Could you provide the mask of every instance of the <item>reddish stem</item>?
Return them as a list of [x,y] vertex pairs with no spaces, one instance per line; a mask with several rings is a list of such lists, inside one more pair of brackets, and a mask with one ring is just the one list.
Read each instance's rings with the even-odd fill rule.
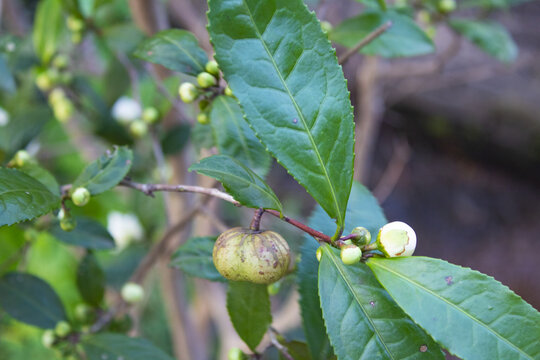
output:
[[260,222],[263,214],[265,210],[262,208],[258,208],[260,209],[255,210],[253,218],[250,225],[250,229],[254,231],[259,231],[260,227]]
[[292,225],[298,228],[314,237],[319,241],[323,241],[332,244],[332,241],[331,237],[311,228],[308,226],[296,220],[290,218],[286,216],[282,216],[280,212],[275,210],[271,210],[267,209],[266,212]]

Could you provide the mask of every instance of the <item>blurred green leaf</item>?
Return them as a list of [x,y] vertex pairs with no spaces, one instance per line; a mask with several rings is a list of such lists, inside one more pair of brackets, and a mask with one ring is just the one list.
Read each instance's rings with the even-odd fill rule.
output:
[[240,338],[248,345],[250,349],[255,350],[271,323],[272,319],[269,296],[267,289],[267,285],[247,282],[236,282],[228,281],[227,302],[227,308],[232,323]]
[[93,13],[96,3],[95,5],[96,0],[77,0],[79,9],[80,9],[82,15],[86,18],[91,17]]
[[500,24],[493,22],[484,22],[460,19],[453,19],[448,22],[452,28],[476,45],[480,49],[490,55],[503,62],[512,62],[517,58],[518,52],[517,46],[508,31]]
[[377,11],[366,11],[359,15],[348,19],[344,21],[334,28],[330,33],[330,39],[335,42],[350,48],[352,48],[368,35],[382,25],[390,21],[393,25],[381,35],[367,45],[361,48],[359,52],[368,55],[376,55],[389,58],[400,57],[407,57],[427,54],[436,51],[433,42],[417,24],[407,16],[398,13],[394,11],[381,12]]
[[42,328],[54,328],[59,321],[67,321],[64,308],[58,296],[48,283],[37,277],[32,275],[21,273],[13,272],[5,275],[0,279],[0,306],[12,317],[22,322]]
[[155,346],[145,339],[139,338],[132,338],[121,334],[105,333],[101,333],[84,337],[81,342],[88,360],[102,360],[106,359],[115,360],[123,359],[124,360],[173,360],[173,358]]
[[356,1],[361,3],[368,7],[374,8],[378,8],[384,11],[386,11],[387,8],[385,0],[356,0]]
[[83,299],[89,304],[95,307],[100,306],[104,296],[105,290],[105,275],[96,258],[90,251],[81,261],[77,270],[77,287]]
[[540,313],[505,286],[488,276],[473,270],[454,265],[442,260],[424,257],[405,257],[392,259],[372,258],[367,263],[381,283],[400,306],[437,341],[451,353],[463,359],[485,360],[498,359],[540,359]]
[[76,217],[77,225],[73,231],[67,232],[61,229],[59,225],[55,225],[50,231],[53,236],[63,242],[72,245],[80,246],[89,249],[99,250],[112,249],[115,247],[114,240],[107,230],[98,222],[90,218]]
[[191,134],[192,139],[190,139],[198,153],[200,153],[201,149],[207,149],[211,148],[216,145],[216,142],[213,135],[212,128],[210,125],[201,124],[197,122],[192,129]]
[[88,165],[74,182],[72,188],[75,189],[79,187],[86,187],[92,195],[96,195],[112,188],[118,184],[127,174],[131,168],[133,156],[131,150],[126,147],[116,147],[112,153],[105,154],[95,161]]
[[28,161],[21,167],[16,169],[19,170],[27,174],[40,182],[53,194],[60,196],[60,187],[54,176],[48,171],[37,164],[36,162]]
[[16,87],[15,81],[11,72],[3,56],[0,56],[0,89],[9,93],[13,93],[15,91]]
[[48,106],[38,106],[30,105],[23,107],[18,107],[9,112],[10,114],[10,119],[9,123],[1,128],[0,135],[0,148],[6,152],[8,157],[12,156],[16,151],[24,147],[35,137],[40,133],[45,123],[51,119],[52,114]]
[[189,139],[191,131],[191,126],[185,124],[181,124],[168,129],[167,129],[164,135],[161,140],[163,151],[166,155],[171,155],[179,153],[184,147],[187,143]]
[[0,226],[13,224],[25,220],[29,220],[46,213],[57,207],[60,202],[60,197],[52,193],[40,182],[21,171],[14,169],[0,168]]
[[227,280],[217,271],[214,265],[212,256],[214,244],[216,240],[216,237],[192,237],[175,252],[171,259],[170,265],[183,271],[188,274],[193,276],[210,280],[223,282]]
[[62,10],[62,2],[59,0],[43,0],[38,3],[34,24],[33,35],[34,48],[37,54],[43,63],[48,63],[56,51],[61,40],[61,37],[64,24],[64,20]]
[[251,170],[236,160],[226,155],[215,155],[204,159],[198,163],[191,166],[188,171],[195,171],[201,174],[209,176],[216,179],[221,182],[226,190],[238,201],[243,205],[254,208],[274,209],[282,213],[282,207],[279,200],[271,188],[256,174]]
[[208,61],[207,55],[200,47],[197,39],[193,34],[188,31],[176,29],[169,29],[157,33],[150,38],[143,41],[138,47],[134,55],[146,61],[162,65],[172,70],[195,76],[201,72],[205,71],[205,66]]

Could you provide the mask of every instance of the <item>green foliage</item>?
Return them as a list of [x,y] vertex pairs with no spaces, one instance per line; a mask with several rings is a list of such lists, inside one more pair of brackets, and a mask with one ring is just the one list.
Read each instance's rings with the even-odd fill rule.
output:
[[0,90],[12,93],[16,90],[16,86],[15,81],[6,61],[3,56],[0,55]]
[[107,230],[98,222],[90,218],[81,217],[77,217],[77,226],[73,231],[67,232],[62,230],[59,225],[54,225],[50,231],[53,236],[59,240],[65,243],[82,247],[89,249],[101,250],[108,249],[113,249],[115,246],[114,240]]
[[379,37],[361,49],[360,52],[367,55],[377,55],[390,58],[415,56],[427,54],[433,52],[435,49],[433,42],[415,22],[407,16],[393,11],[379,12],[381,11],[366,11],[359,15],[348,19],[344,21],[333,29],[330,34],[330,39],[335,42],[351,48],[380,26],[390,21],[392,26]]
[[182,124],[171,128],[167,130],[167,131],[161,139],[161,143],[163,150],[166,155],[170,155],[180,153],[185,146],[190,138],[191,128],[189,125]]
[[14,318],[22,322],[42,328],[49,329],[53,329],[59,321],[65,321],[67,320],[64,308],[58,296],[52,288],[46,282],[35,276],[23,273],[12,272],[5,275],[0,279],[0,305],[2,309]]
[[247,282],[238,282],[228,281],[227,302],[227,309],[233,325],[237,333],[248,346],[254,351],[271,323],[272,319],[269,296],[267,290],[267,285],[255,284]]
[[0,226],[13,224],[21,221],[33,219],[50,211],[59,205],[60,197],[52,193],[40,182],[21,171],[14,169],[0,168]]
[[95,307],[99,307],[104,297],[105,289],[105,276],[94,254],[89,252],[82,259],[77,270],[77,278],[76,280],[78,289],[83,299],[89,304]]
[[62,32],[64,28],[64,19],[62,11],[62,4],[60,0],[44,0],[39,2],[36,13],[35,23],[33,30],[33,39],[35,51],[43,63],[48,63],[51,59],[57,48],[61,40]]
[[188,31],[176,29],[168,29],[160,32],[151,37],[140,44],[135,52],[135,56],[150,62],[162,65],[172,70],[195,76],[204,71],[205,71],[205,66],[208,61],[206,53],[201,49],[195,36]]
[[21,167],[16,168],[42,183],[51,193],[60,196],[60,187],[54,176],[50,172],[43,168],[33,161],[28,161]]
[[219,281],[223,282],[227,280],[216,270],[212,258],[213,247],[217,237],[192,237],[174,253],[171,259],[171,266],[175,267],[193,276],[206,279],[213,281]]
[[157,360],[173,360],[170,356],[146,340],[141,338],[132,338],[121,334],[105,333],[91,335],[83,338],[82,345],[89,360],[117,359],[121,358],[124,360],[146,360],[150,359]]
[[197,172],[214,178],[221,182],[226,190],[238,201],[243,205],[254,208],[274,209],[278,211],[282,212],[282,207],[279,200],[273,191],[259,176],[236,160],[226,155],[216,155],[203,159],[198,163],[191,166],[188,170]]
[[507,288],[487,275],[437,259],[422,257],[407,257],[398,259],[370,259],[368,264],[381,283],[400,306],[437,341],[452,353],[464,359],[537,359],[540,355],[540,347],[537,342],[540,337],[540,313]]
[[[332,217],[336,219],[339,232],[343,225],[345,210],[352,183],[353,167],[353,116],[348,93],[341,69],[337,63],[335,52],[330,45],[317,20],[308,10],[301,0],[275,0],[262,3],[258,1],[209,0],[209,30],[216,53],[216,58],[230,87],[242,106],[247,120],[259,139],[276,158]],[[231,26],[232,22],[240,25]]]
[[503,62],[512,62],[517,58],[518,52],[517,46],[511,36],[505,28],[498,23],[474,21],[462,19],[452,19],[449,23],[454,30],[468,39],[480,49],[490,55]]

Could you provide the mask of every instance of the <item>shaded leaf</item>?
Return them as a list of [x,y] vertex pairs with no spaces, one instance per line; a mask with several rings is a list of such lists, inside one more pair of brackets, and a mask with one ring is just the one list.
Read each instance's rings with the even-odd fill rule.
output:
[[127,360],[173,360],[173,358],[155,346],[146,339],[129,337],[120,334],[106,333],[101,333],[84,337],[82,341],[82,345],[85,351],[88,360],[120,359]]
[[7,92],[12,93],[15,91],[16,87],[15,81],[11,72],[3,56],[0,56],[0,90],[2,90]]
[[344,76],[336,58],[335,53],[314,14],[310,12],[301,0],[275,0],[262,2],[255,0],[210,0],[208,17],[211,40],[214,45],[217,60],[229,85],[242,106],[248,122],[260,140],[273,155],[337,222],[338,233],[343,224],[346,206],[352,184],[354,148],[354,126],[352,110]]
[[60,196],[60,187],[54,176],[48,171],[40,166],[36,163],[31,161],[27,161],[22,167],[18,167],[17,169],[27,174],[37,180],[45,186],[51,193]]
[[452,353],[464,359],[480,360],[485,359],[540,359],[540,313],[505,286],[488,276],[473,270],[454,265],[442,260],[424,257],[405,257],[392,259],[372,258],[367,263],[378,279],[400,306],[437,341]]
[[182,124],[171,128],[166,131],[165,135],[161,138],[161,143],[163,150],[166,155],[170,155],[179,153],[184,147],[189,139],[191,130],[190,125]]
[[80,263],[77,270],[77,286],[80,293],[85,302],[95,307],[99,307],[104,297],[105,289],[105,275],[96,258],[92,253],[87,253]]
[[21,273],[14,272],[4,275],[0,280],[0,305],[9,315],[18,320],[25,323],[42,328],[54,328],[58,322],[67,320],[64,308],[58,296],[48,283],[37,277],[32,275]]
[[201,149],[207,149],[211,148],[216,145],[212,130],[212,127],[206,124],[201,124],[197,122],[194,126],[192,130],[191,135],[192,139],[191,140],[194,146],[198,153],[200,153]]
[[43,63],[48,63],[49,61],[56,51],[61,38],[64,20],[62,10],[62,4],[60,0],[43,0],[38,3],[34,24],[33,33],[33,39],[35,51]]
[[186,243],[179,247],[177,251],[173,254],[170,265],[176,268],[180,269],[186,273],[196,277],[207,279],[213,281],[227,281],[217,270],[214,265],[212,256],[214,244],[216,240],[216,237],[194,237],[189,239]]
[[59,240],[67,244],[79,246],[89,249],[101,250],[108,249],[112,249],[116,246],[114,240],[105,227],[93,219],[81,217],[76,217],[77,225],[73,231],[67,232],[61,229],[59,225],[55,225],[50,231],[53,236]]
[[356,1],[361,3],[368,7],[380,8],[381,10],[385,10],[387,9],[385,0],[356,0]]
[[18,107],[10,113],[10,119],[9,123],[1,128],[0,135],[0,149],[4,149],[8,156],[12,155],[17,151],[26,146],[33,138],[39,134],[47,121],[51,118],[52,114],[48,106],[26,106],[23,108]]

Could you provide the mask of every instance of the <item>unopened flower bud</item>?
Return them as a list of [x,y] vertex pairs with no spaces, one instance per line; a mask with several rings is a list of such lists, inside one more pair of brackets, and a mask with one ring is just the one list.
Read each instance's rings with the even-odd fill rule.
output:
[[241,349],[234,347],[236,348],[231,348],[228,353],[228,360],[243,360],[247,359],[247,356],[243,353]]
[[352,265],[358,263],[360,260],[362,255],[362,251],[361,250],[358,246],[354,245],[346,245],[341,248],[341,250],[340,257],[344,264],[348,265]]
[[411,256],[414,252],[416,246],[417,240],[415,232],[407,223],[396,221],[387,224],[382,227],[378,233],[377,242],[378,249],[387,257]]
[[53,106],[53,110],[54,114],[58,121],[62,123],[66,122],[72,117],[75,110],[73,105],[69,99],[68,98],[64,98],[54,104]]
[[71,196],[71,198],[73,202],[76,206],[84,206],[89,202],[91,195],[89,191],[84,187],[79,187],[74,190]]
[[201,124],[205,125],[209,123],[210,122],[210,118],[209,117],[205,112],[202,112],[197,115],[197,121]]
[[370,233],[369,230],[364,227],[356,227],[352,230],[351,234],[355,235],[352,239],[353,243],[358,246],[361,246],[366,245],[370,243],[372,238]]
[[142,120],[136,120],[129,125],[129,131],[133,137],[139,139],[145,136],[148,132],[148,127],[147,123]]
[[329,33],[333,28],[332,24],[330,22],[326,21],[320,21],[321,27],[324,33]]
[[121,290],[121,294],[123,299],[128,303],[132,304],[137,303],[143,300],[144,296],[144,290],[141,285],[131,282],[129,282],[124,285]]
[[50,78],[49,75],[45,72],[40,72],[36,77],[36,78],[35,82],[38,88],[43,91],[47,91],[51,89],[53,85],[53,83]]
[[123,124],[127,124],[141,118],[142,113],[142,109],[139,103],[135,100],[129,97],[123,96],[118,99],[113,106],[111,112],[113,117],[119,122]]
[[142,119],[148,124],[152,124],[156,123],[160,119],[160,115],[158,110],[154,107],[148,107],[146,108],[145,108],[142,114]]
[[201,72],[197,77],[197,82],[202,88],[206,88],[217,85],[217,79],[211,74],[207,72]]
[[65,321],[61,321],[57,323],[54,332],[55,330],[55,334],[59,337],[64,337],[68,335],[71,331],[71,327],[69,323]]
[[216,61],[212,60],[210,61],[208,61],[205,67],[205,70],[212,75],[217,76],[219,75],[219,69],[218,64]]
[[9,163],[10,166],[14,166],[15,167],[20,168],[33,161],[34,161],[32,156],[25,150],[20,150],[15,153],[15,154],[13,158]]
[[8,112],[4,110],[4,109],[0,107],[0,127],[6,126],[9,122],[9,116]]
[[73,32],[78,32],[82,31],[85,27],[85,24],[83,20],[74,16],[68,16],[66,23],[69,30]]
[[197,88],[193,84],[188,82],[185,82],[180,85],[179,90],[179,95],[181,99],[184,103],[191,103],[199,96],[199,92]]

